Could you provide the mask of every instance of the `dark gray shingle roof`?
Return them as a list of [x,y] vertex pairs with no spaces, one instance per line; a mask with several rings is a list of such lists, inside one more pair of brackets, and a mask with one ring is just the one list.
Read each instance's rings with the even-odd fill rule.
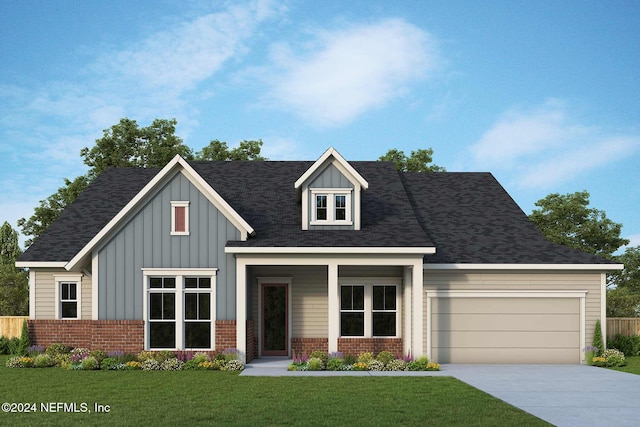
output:
[[435,173],[429,174],[408,173],[400,175],[421,224],[436,246],[437,254],[424,257],[426,263],[562,264],[598,264],[611,262],[600,257],[552,243],[546,239],[499,183],[490,173]]
[[[362,227],[361,231],[319,230],[302,231],[301,226],[301,203],[293,184],[314,162],[270,162],[190,162],[191,166],[255,229],[256,234],[245,242],[228,242],[228,246],[267,247],[431,247],[435,245],[437,254],[425,256],[425,263],[466,263],[583,264],[606,263],[604,259],[551,243],[545,239],[490,173],[469,173],[398,174],[390,162],[349,162],[369,182],[369,188],[362,194]],[[69,261],[158,173],[159,169],[118,168],[105,170],[21,257],[19,261]]]

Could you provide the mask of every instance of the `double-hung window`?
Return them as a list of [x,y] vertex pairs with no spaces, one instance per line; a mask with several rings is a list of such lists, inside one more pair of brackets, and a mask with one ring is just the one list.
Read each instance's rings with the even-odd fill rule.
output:
[[352,189],[312,189],[312,208],[311,225],[352,225],[351,205]]
[[53,276],[56,284],[56,296],[55,319],[81,319],[81,291],[82,275],[70,275],[68,276]]
[[143,269],[143,276],[147,288],[145,294],[144,305],[147,322],[145,332],[145,349],[169,349],[176,350],[199,349],[214,349],[215,293],[215,285],[216,269]]
[[400,314],[398,308],[399,304],[398,285],[367,284],[365,285],[341,285],[340,290],[340,335],[344,337],[395,337],[399,335]]

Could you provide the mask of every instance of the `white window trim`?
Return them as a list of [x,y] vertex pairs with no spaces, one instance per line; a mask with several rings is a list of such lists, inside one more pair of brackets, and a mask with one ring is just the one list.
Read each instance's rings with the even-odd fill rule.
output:
[[[73,275],[54,276],[55,286],[55,319],[66,320],[80,320],[82,317],[82,274]],[[61,318],[61,306],[62,302],[61,297],[61,285],[64,283],[76,283],[77,311],[77,318]]]
[[[349,188],[344,189],[326,188],[314,188],[310,190],[311,196],[311,218],[310,225],[353,225],[352,212],[353,189]],[[335,220],[335,196],[345,196],[346,202],[346,220]],[[327,196],[327,220],[317,220],[317,208],[316,197],[322,195]]]
[[[380,279],[370,279],[353,281],[349,280],[344,281],[340,279],[339,288],[346,286],[364,286],[364,311],[365,315],[364,336],[347,336],[337,335],[341,338],[398,338],[402,337],[401,328],[402,330],[402,304],[402,290],[401,281],[398,279],[378,278]],[[396,286],[396,334],[393,336],[374,336],[372,332],[373,330],[373,286]],[[342,313],[340,301],[338,301],[338,315],[341,319],[340,313]],[[342,298],[340,290],[338,293],[338,299]],[[380,309],[375,311],[382,312]],[[342,329],[339,325],[339,331]]]
[[[176,344],[175,348],[154,348],[153,351],[169,350],[178,351],[186,350],[203,351],[215,350],[216,294],[216,279],[218,269],[201,268],[193,269],[184,269],[142,268],[144,288],[143,291],[143,310],[145,323],[144,334],[144,346],[145,350],[150,350],[149,341],[149,294],[152,292],[161,292],[174,293],[176,296],[175,300]],[[204,292],[210,291],[211,296],[210,303],[211,307],[210,320],[212,325],[211,330],[211,348],[207,349],[198,348],[198,349],[185,348],[184,343],[184,327],[185,323],[184,314],[184,305],[185,293],[193,291]],[[184,279],[188,277],[211,277],[211,289],[187,288],[184,287]],[[149,288],[149,280],[151,277],[170,277],[176,279],[176,287],[173,289],[159,288]]]
[[[190,201],[171,201],[171,235],[178,236],[190,235],[189,229],[190,231],[189,224],[189,209]],[[176,207],[185,207],[185,232],[180,232],[175,230],[176,225],[175,210]]]

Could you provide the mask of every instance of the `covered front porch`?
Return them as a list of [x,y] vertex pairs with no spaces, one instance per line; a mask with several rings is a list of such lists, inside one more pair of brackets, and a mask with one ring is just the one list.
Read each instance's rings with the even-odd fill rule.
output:
[[354,354],[387,350],[397,354],[421,354],[423,350],[423,255],[390,256],[378,254],[333,256],[317,254],[236,254],[236,345],[244,361],[265,356],[280,356],[289,357],[318,350]]

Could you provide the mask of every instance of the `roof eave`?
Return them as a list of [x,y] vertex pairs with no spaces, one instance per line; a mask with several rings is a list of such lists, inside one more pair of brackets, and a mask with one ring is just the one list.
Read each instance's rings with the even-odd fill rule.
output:
[[507,263],[501,264],[469,263],[470,264],[460,263],[445,263],[441,264],[433,263],[434,264],[427,263],[422,266],[426,270],[557,270],[555,271],[564,270],[602,271],[623,270],[624,264],[514,264]]

